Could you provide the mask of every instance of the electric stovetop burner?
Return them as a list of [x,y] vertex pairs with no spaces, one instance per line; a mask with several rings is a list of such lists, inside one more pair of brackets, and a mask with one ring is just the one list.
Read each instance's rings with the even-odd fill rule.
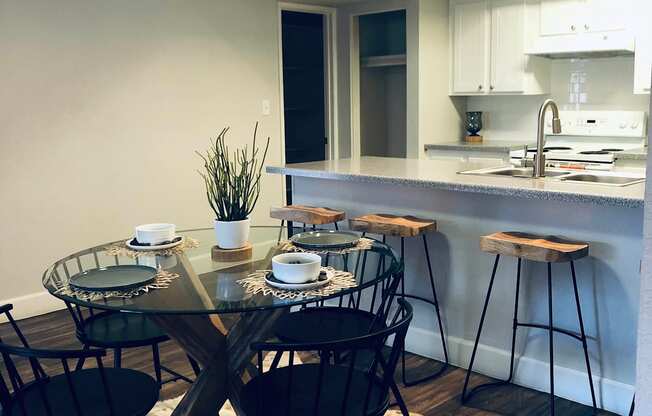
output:
[[[554,151],[565,151],[572,150],[572,148],[571,147],[561,146],[546,146],[543,151],[545,152]],[[535,153],[538,151],[535,149],[528,149],[528,153]]]
[[559,151],[572,150],[572,148],[571,147],[561,146],[547,146],[549,147],[545,147],[544,150]]
[[595,151],[583,151],[579,152],[579,154],[586,155],[605,155],[610,154],[610,151],[601,150],[597,150]]

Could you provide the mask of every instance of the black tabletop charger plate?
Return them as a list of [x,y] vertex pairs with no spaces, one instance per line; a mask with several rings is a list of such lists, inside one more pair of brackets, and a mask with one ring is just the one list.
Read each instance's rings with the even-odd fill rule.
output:
[[135,237],[131,240],[129,242],[130,245],[135,246],[149,247],[156,246],[161,246],[174,243],[181,241],[182,238],[183,237],[179,236],[171,240],[162,242],[157,244],[143,243],[138,242],[136,238]]
[[306,249],[343,249],[353,247],[357,244],[360,239],[359,235],[349,232],[327,230],[329,231],[310,231],[297,234],[291,237],[290,240],[295,246]]
[[75,289],[89,291],[104,291],[127,290],[146,285],[152,283],[156,278],[157,270],[152,267],[140,265],[117,265],[115,266],[109,266],[96,269],[91,269],[75,275],[70,278],[69,285]]

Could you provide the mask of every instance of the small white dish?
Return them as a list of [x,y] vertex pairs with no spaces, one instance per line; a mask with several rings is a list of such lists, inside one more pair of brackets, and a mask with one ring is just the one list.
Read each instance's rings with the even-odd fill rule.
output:
[[140,251],[150,251],[163,250],[175,247],[181,244],[184,240],[183,236],[172,237],[172,242],[166,244],[156,245],[138,245],[139,242],[136,237],[126,241],[125,243],[127,247],[133,250]]
[[277,255],[272,258],[272,270],[275,278],[282,282],[292,284],[301,284],[316,281],[319,277],[321,269],[321,256],[311,253],[285,253]]
[[162,223],[155,223],[151,224],[146,224],[135,226],[135,237],[138,243],[152,245],[157,245],[174,240],[176,233],[176,227],[174,224]]
[[319,279],[315,281],[304,283],[285,283],[281,281],[274,277],[273,273],[267,273],[265,277],[265,282],[270,286],[281,289],[288,290],[308,290],[318,288],[329,284],[332,279],[334,275],[334,270],[323,270],[326,276],[324,279]]

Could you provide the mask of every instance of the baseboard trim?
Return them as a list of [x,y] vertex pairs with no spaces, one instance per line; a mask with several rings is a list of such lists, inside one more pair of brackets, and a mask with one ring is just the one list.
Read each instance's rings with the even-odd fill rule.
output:
[[[634,391],[634,386],[601,377],[593,376],[598,405],[608,411],[627,416]],[[555,365],[555,395],[577,402],[590,405],[591,401],[586,372]],[[549,371],[548,363],[527,357],[517,357],[518,361],[514,378],[515,384],[545,392],[549,391],[548,379],[547,375]],[[510,351],[479,344],[474,371],[483,374],[494,377],[503,378],[508,374]],[[435,332],[413,327],[409,331],[406,340],[406,349],[413,353],[442,361],[441,338]],[[473,341],[448,336],[448,343],[449,359],[453,365],[463,368],[468,368],[468,362],[472,353]]]
[[[13,304],[12,316],[16,319],[23,319],[41,315],[63,309],[65,308],[65,303],[59,299],[53,296],[48,291],[44,291],[4,300],[0,304]],[[0,322],[6,322],[6,318],[3,314],[0,318]]]

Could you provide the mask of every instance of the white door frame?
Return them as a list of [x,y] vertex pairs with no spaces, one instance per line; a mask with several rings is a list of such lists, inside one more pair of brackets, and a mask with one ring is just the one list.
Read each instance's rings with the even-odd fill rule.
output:
[[326,160],[339,158],[338,135],[337,94],[337,56],[336,52],[337,38],[337,12],[335,8],[322,6],[310,5],[287,2],[278,2],[278,35],[279,57],[279,86],[280,106],[282,163],[285,164],[285,128],[283,82],[283,56],[282,33],[282,11],[293,11],[320,14],[325,17],[324,32],[324,59],[325,123],[325,133],[328,140],[325,154]]

